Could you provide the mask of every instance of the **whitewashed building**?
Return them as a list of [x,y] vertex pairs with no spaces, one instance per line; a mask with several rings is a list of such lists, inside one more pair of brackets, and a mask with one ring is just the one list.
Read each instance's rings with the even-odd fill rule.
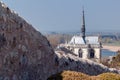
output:
[[81,30],[81,34],[78,36],[73,36],[71,40],[69,40],[71,41],[65,44],[61,44],[60,47],[64,47],[68,49],[81,58],[88,59],[90,59],[97,62],[100,62],[101,58],[101,43],[99,41],[99,36],[86,36],[85,33],[86,29],[85,31],[85,22],[84,13],[84,9],[83,12],[83,21]]

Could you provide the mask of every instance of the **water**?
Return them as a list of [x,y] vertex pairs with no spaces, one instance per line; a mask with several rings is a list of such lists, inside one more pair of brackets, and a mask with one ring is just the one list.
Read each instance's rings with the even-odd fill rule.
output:
[[114,56],[118,53],[104,49],[102,49],[102,57],[105,57]]

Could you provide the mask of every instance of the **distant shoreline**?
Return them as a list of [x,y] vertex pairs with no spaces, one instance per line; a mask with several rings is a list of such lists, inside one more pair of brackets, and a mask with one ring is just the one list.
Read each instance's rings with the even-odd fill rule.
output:
[[117,52],[119,50],[120,52],[120,46],[114,46],[105,45],[101,46],[104,48],[101,49],[106,49],[110,51]]

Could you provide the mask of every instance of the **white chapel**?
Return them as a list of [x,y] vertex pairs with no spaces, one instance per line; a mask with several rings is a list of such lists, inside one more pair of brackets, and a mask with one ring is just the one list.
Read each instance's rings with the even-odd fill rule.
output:
[[66,47],[64,48],[68,49],[73,52],[73,53],[81,58],[85,59],[89,59],[95,61],[96,62],[100,62],[101,58],[101,44],[99,40],[99,36],[88,36],[84,33],[86,33],[85,24],[84,10],[83,9],[83,14],[82,18],[83,20],[82,24],[81,33],[79,36],[73,36],[72,38],[68,43],[60,45],[60,47]]

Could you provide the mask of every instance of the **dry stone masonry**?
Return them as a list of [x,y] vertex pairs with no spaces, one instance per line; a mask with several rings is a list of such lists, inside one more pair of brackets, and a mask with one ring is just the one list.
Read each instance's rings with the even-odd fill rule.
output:
[[63,70],[69,70],[81,72],[85,73],[89,75],[96,75],[107,72],[112,72],[119,73],[119,71],[113,68],[109,68],[99,63],[91,61],[92,60],[87,59],[83,59],[78,57],[78,56],[71,54],[67,53],[67,54],[63,51],[56,51],[57,58],[54,58],[57,60],[55,60],[57,65],[59,68],[58,72],[62,71]]
[[0,80],[39,80],[43,79],[43,80],[47,77],[44,76],[50,75],[52,71],[51,70],[50,66],[52,67],[54,63],[53,56],[54,58],[54,54],[53,50],[48,41],[41,33],[37,31],[29,24],[17,14],[10,10],[4,3],[0,3]]
[[[69,54],[66,55],[64,52],[56,52],[55,54],[50,44],[46,38],[39,32],[35,30],[32,26],[33,25],[28,24],[26,21],[13,11],[8,8],[5,4],[0,2],[0,80],[45,80],[51,75],[64,70],[71,70],[78,71],[92,75],[96,75],[100,73],[110,71],[109,68],[105,67],[102,65],[95,63],[91,61],[81,59],[73,55]],[[114,71],[116,70],[111,70]]]

